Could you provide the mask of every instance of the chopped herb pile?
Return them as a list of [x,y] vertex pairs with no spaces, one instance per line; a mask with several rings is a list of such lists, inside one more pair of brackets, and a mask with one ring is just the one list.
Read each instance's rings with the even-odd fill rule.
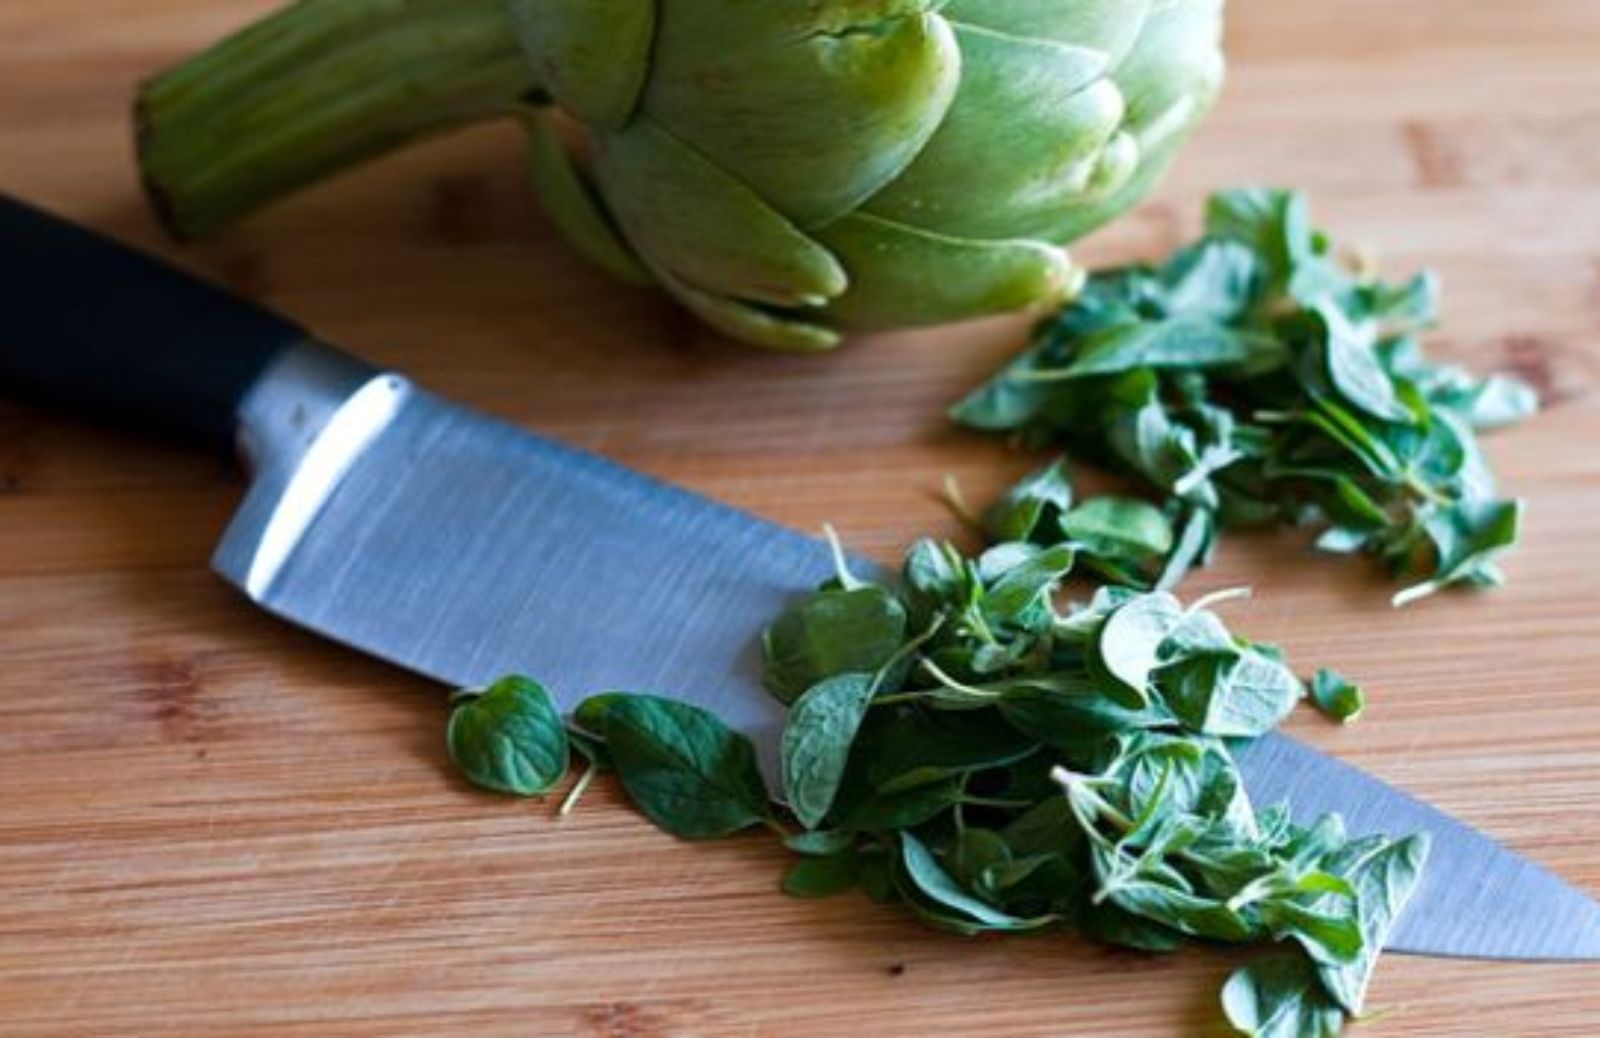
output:
[[[835,578],[776,618],[766,634],[767,685],[789,710],[780,753],[788,809],[773,805],[750,742],[698,707],[654,696],[608,693],[585,700],[566,729],[541,687],[513,678],[455,707],[450,750],[468,778],[494,789],[536,794],[555,786],[571,741],[595,767],[611,768],[636,806],[660,828],[690,840],[718,837],[760,826],[776,831],[794,856],[781,888],[794,897],[826,897],[857,889],[875,900],[900,903],[932,926],[965,934],[1064,929],[1107,943],[1160,952],[1194,941],[1282,945],[1282,950],[1235,973],[1222,993],[1226,1016],[1243,1033],[1271,1036],[1332,1035],[1361,1010],[1366,985],[1390,926],[1414,888],[1427,853],[1426,838],[1349,837],[1336,815],[1300,827],[1283,806],[1253,806],[1226,740],[1255,738],[1273,729],[1308,693],[1276,648],[1231,634],[1213,608],[1229,593],[1185,605],[1167,593],[1103,586],[1088,604],[1063,610],[1054,595],[1083,552],[1102,560],[1121,556],[1100,540],[1103,525],[1138,541],[1139,522],[1074,520],[1070,503],[1057,501],[1058,522],[1077,531],[1054,547],[1007,540],[970,559],[949,545],[923,540],[909,552],[897,585],[860,579],[840,560]],[[1349,715],[1360,691],[1325,671],[1314,682],[1324,709]]]
[[[1208,559],[1222,527],[1276,523],[1316,526],[1319,549],[1376,556],[1405,584],[1396,605],[1453,585],[1499,584],[1495,557],[1516,542],[1521,502],[1498,497],[1475,436],[1534,413],[1533,390],[1509,376],[1479,377],[1425,360],[1417,337],[1436,322],[1436,281],[1425,273],[1394,285],[1339,264],[1297,193],[1252,188],[1212,197],[1203,237],[1161,264],[1097,273],[1076,300],[1040,326],[1028,350],[952,410],[961,423],[1067,451],[976,514],[950,496],[989,544],[976,558],[929,539],[914,545],[896,582],[854,575],[835,541],[836,576],[772,621],[765,635],[767,689],[789,709],[778,753],[786,805],[775,805],[750,742],[701,708],[655,696],[609,693],[589,698],[566,723],[537,684],[517,677],[460,697],[449,730],[450,753],[469,780],[498,791],[539,796],[561,783],[573,751],[589,762],[561,808],[567,811],[598,770],[614,770],[626,794],[660,829],[694,840],[764,827],[793,853],[781,889],[803,899],[859,891],[955,933],[1069,930],[1101,942],[1160,952],[1191,942],[1276,946],[1225,982],[1221,1008],[1236,1031],[1265,1038],[1332,1037],[1360,1012],[1380,948],[1417,884],[1428,853],[1427,836],[1350,836],[1336,814],[1298,825],[1285,805],[1252,805],[1232,749],[1271,731],[1305,698],[1331,719],[1349,724],[1366,708],[1361,686],[1326,668],[1303,683],[1276,648],[1233,635],[1214,610],[1231,592],[1184,604],[1171,594],[1189,568]],[[1074,494],[1068,455],[1139,479],[1160,501]],[[1057,592],[1074,571],[1101,584],[1089,603],[1062,609]]]
[[1304,196],[1288,191],[1248,189],[1218,193],[1208,203],[1204,236],[1157,266],[1131,266],[1094,274],[1076,300],[1040,325],[1026,351],[951,410],[954,419],[973,428],[1014,433],[1027,447],[1060,446],[1073,456],[1137,478],[1162,497],[1163,510],[1180,531],[1166,552],[1162,586],[1173,586],[1188,567],[1209,557],[1219,528],[1283,522],[1319,527],[1316,546],[1324,551],[1375,555],[1406,585],[1394,598],[1401,605],[1451,585],[1490,586],[1503,580],[1493,558],[1516,542],[1521,502],[1498,497],[1475,433],[1517,422],[1538,409],[1530,387],[1504,374],[1483,378],[1425,359],[1418,336],[1437,321],[1437,281],[1427,272],[1395,285],[1337,262],[1328,238],[1311,228]]

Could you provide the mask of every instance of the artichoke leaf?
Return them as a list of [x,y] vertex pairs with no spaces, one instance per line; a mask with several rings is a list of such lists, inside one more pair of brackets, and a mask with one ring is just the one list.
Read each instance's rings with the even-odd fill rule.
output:
[[523,121],[529,135],[529,176],[545,213],[574,251],[600,269],[625,282],[638,285],[651,285],[656,281],[618,235],[584,175],[577,169],[567,148],[546,115],[533,111],[524,112]]
[[953,0],[943,10],[944,16],[955,24],[974,26],[1019,37],[1047,40],[1106,52],[1112,64],[1120,63],[1136,41],[1156,0],[957,0]]
[[674,0],[662,5],[653,68],[643,99],[643,111],[688,145],[730,173],[802,228],[813,229],[848,213],[903,171],[941,124],[961,78],[961,56],[951,27],[934,12],[943,0],[743,0]]
[[1125,131],[1118,131],[1106,144],[1096,159],[1085,187],[1085,198],[1092,201],[1101,199],[1121,189],[1130,182],[1138,170],[1142,153],[1140,142],[1134,135]]
[[1185,139],[1182,133],[1161,138],[1153,147],[1140,144],[1137,158],[1138,164],[1131,177],[1108,194],[1090,192],[1077,204],[1059,214],[1043,231],[1050,240],[1064,242],[1076,240],[1120,215],[1151,193],[1168,171]]
[[798,229],[742,183],[697,154],[650,119],[639,117],[622,130],[596,132],[593,136],[595,172],[605,200],[629,242],[654,267],[697,289],[778,306],[817,306],[841,294],[847,286],[846,273],[831,253]]
[[962,83],[944,123],[904,174],[867,202],[865,212],[939,234],[968,238],[1035,237],[1041,224],[1078,200],[1087,187],[1101,151],[1120,126],[1124,112],[1120,91],[1105,77],[1110,65],[1104,52],[959,25],[957,32],[963,55]]
[[1111,74],[1128,101],[1128,122],[1146,147],[1156,147],[1148,130],[1160,123],[1168,126],[1163,137],[1191,127],[1207,109],[1219,90],[1224,70],[1220,41],[1222,29],[1222,0],[1166,0],[1151,13],[1131,54]]
[[[1165,175],[1187,137],[1212,107],[1223,85],[1224,63],[1219,43],[1222,25],[1221,0],[1166,0],[1155,8],[1130,57],[1111,73],[1129,104],[1123,132],[1137,143],[1136,166],[1131,172],[1115,169],[1107,181],[1121,186],[1092,188],[1086,195],[1039,229],[1052,241],[1072,241],[1098,228],[1148,195]],[[1103,160],[1108,166],[1118,159],[1109,149]]]
[[541,85],[561,107],[585,122],[612,127],[623,125],[633,111],[648,74],[651,46],[655,32],[656,0],[509,0],[509,9],[515,30]]
[[781,352],[812,353],[829,351],[838,346],[841,337],[838,332],[824,325],[806,320],[803,315],[792,315],[770,311],[731,297],[714,295],[688,285],[657,269],[656,274],[668,291],[687,309],[717,331],[743,342]]
[[938,235],[865,214],[854,214],[817,233],[821,241],[836,253],[850,274],[851,289],[828,308],[844,326],[862,331],[959,320],[1059,301],[1070,294],[1078,274],[1064,250],[1033,240],[978,241]]

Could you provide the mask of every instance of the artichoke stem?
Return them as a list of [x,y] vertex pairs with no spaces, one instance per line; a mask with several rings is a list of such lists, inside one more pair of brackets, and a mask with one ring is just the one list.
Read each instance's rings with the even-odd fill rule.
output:
[[503,0],[302,0],[236,33],[143,85],[136,105],[137,145],[145,187],[168,228],[179,238],[203,237],[295,190],[421,137],[510,111],[539,88]]

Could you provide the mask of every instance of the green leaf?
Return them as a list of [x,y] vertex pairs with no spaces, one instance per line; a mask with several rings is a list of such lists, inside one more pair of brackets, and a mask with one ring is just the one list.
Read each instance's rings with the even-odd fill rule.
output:
[[924,901],[923,905],[914,905],[927,920],[964,932],[975,932],[983,930],[1017,931],[1037,929],[1054,922],[1053,917],[1019,918],[997,909],[966,891],[940,866],[920,840],[909,832],[901,832],[900,837],[902,874],[909,888],[907,893]]
[[1238,1033],[1256,1038],[1336,1038],[1344,1027],[1344,1014],[1323,989],[1311,964],[1302,955],[1286,954],[1262,959],[1232,974],[1222,990],[1222,1005],[1229,1023]]
[[971,713],[913,711],[896,718],[883,732],[881,744],[867,766],[867,777],[874,787],[887,795],[931,783],[943,783],[953,777],[988,768],[996,768],[1019,761],[1036,750],[1036,742],[986,711]]
[[1002,836],[994,830],[977,827],[967,827],[959,832],[950,856],[952,874],[962,883],[970,887],[980,884],[985,873],[1002,868],[1011,862],[1010,849]]
[[1145,918],[1134,915],[1109,902],[1090,905],[1077,919],[1077,925],[1086,937],[1104,944],[1114,945],[1151,953],[1162,953],[1177,950],[1185,945],[1185,937],[1179,933]]
[[1072,567],[1075,559],[1075,552],[1070,546],[1058,545],[1018,559],[986,589],[983,610],[986,620],[992,625],[999,626],[1008,624],[1025,629],[1033,625],[1031,617],[1035,611],[1047,607],[1049,596]]
[[918,540],[907,554],[902,569],[909,599],[915,605],[918,616],[925,622],[946,605],[957,599],[965,589],[967,582],[962,560],[952,547],[926,538]]
[[1361,687],[1331,669],[1322,668],[1316,672],[1311,683],[1311,695],[1318,708],[1329,717],[1342,723],[1351,723],[1358,719],[1365,709],[1365,695]]
[[1380,363],[1370,338],[1361,334],[1335,305],[1325,301],[1310,310],[1321,323],[1324,339],[1326,373],[1333,387],[1347,403],[1380,420],[1405,423],[1411,421],[1411,413],[1400,403],[1394,384]]
[[1295,707],[1306,691],[1296,676],[1279,661],[1254,650],[1199,656],[1162,670],[1158,683],[1167,706],[1193,730],[1220,737],[1257,737],[1275,728]]
[[1438,319],[1439,281],[1430,271],[1421,271],[1404,284],[1389,284],[1374,280],[1354,286],[1346,295],[1345,304],[1352,316],[1379,323],[1383,337],[1389,338],[1421,331],[1434,326]]
[[1430,840],[1425,833],[1388,844],[1361,861],[1352,869],[1347,878],[1356,891],[1359,924],[1362,936],[1362,947],[1359,955],[1349,963],[1341,966],[1321,965],[1318,971],[1323,987],[1351,1016],[1359,1016],[1363,1010],[1366,990],[1380,954],[1397,919],[1417,887],[1428,856]]
[[1149,702],[1150,678],[1159,661],[1161,645],[1182,619],[1182,609],[1176,599],[1164,592],[1136,597],[1110,614],[1100,632],[1097,647],[1099,661],[1117,684],[1108,687],[1108,692],[1120,705],[1133,709],[1142,709]]
[[1278,937],[1288,936],[1297,941],[1317,964],[1342,966],[1357,962],[1363,950],[1363,935],[1352,904],[1345,903],[1323,910],[1305,907],[1290,897],[1261,902],[1257,908],[1263,920]]
[[1269,280],[1276,285],[1287,286],[1296,268],[1313,254],[1313,244],[1305,197],[1297,192],[1260,188],[1246,188],[1216,193],[1208,200],[1205,216],[1205,232],[1209,237],[1233,241],[1245,246],[1258,256]]
[[852,850],[838,855],[803,858],[791,864],[783,877],[781,888],[786,895],[797,898],[812,899],[831,897],[855,888],[861,875],[861,859]]
[[1217,526],[1216,514],[1208,509],[1191,507],[1186,510],[1186,515],[1174,546],[1168,555],[1166,563],[1153,587],[1156,591],[1169,592],[1177,587],[1192,568],[1206,557],[1214,543]]
[[1129,880],[1101,889],[1109,891],[1109,900],[1125,911],[1182,933],[1197,937],[1233,943],[1247,941],[1253,934],[1248,923],[1221,900],[1201,897],[1173,886],[1157,882]]
[[791,703],[822,679],[845,672],[876,672],[894,656],[906,638],[907,616],[904,605],[890,592],[873,584],[850,590],[825,589],[812,594],[806,600],[782,613],[764,632],[767,686],[783,703]]
[[504,677],[480,693],[469,693],[459,700],[448,722],[447,741],[450,758],[465,777],[482,788],[522,796],[545,794],[564,778],[570,757],[564,721],[543,687],[526,676]]
[[1451,405],[1463,411],[1473,429],[1484,430],[1498,429],[1516,424],[1536,414],[1540,406],[1538,394],[1531,386],[1516,377],[1503,374],[1493,374],[1476,384],[1464,397],[1451,401]]
[[1017,428],[1035,419],[1052,396],[1056,387],[1027,379],[1025,375],[1036,369],[1038,348],[1030,348],[994,376],[949,408],[947,414],[952,421],[970,428],[991,431],[1004,431]]
[[847,765],[853,743],[875,693],[878,680],[871,673],[846,673],[822,680],[799,698],[791,709],[782,735],[780,751],[785,795],[796,818],[809,830],[819,825],[832,806]]
[[1440,510],[1426,520],[1423,527],[1435,553],[1435,571],[1433,577],[1398,592],[1392,600],[1396,606],[1407,605],[1454,584],[1489,585],[1500,583],[1502,579],[1493,559],[1517,543],[1522,507],[1521,501],[1487,500],[1460,502]]
[[1235,241],[1216,239],[1203,239],[1181,249],[1170,257],[1160,272],[1165,312],[1196,317],[1223,325],[1231,325],[1243,319],[1261,290],[1261,263],[1253,250]]
[[1024,477],[986,510],[982,517],[983,530],[992,542],[1017,542],[1030,540],[1039,528],[1068,510],[1072,506],[1073,493],[1064,458],[1058,460]]
[[948,779],[884,792],[867,789],[860,798],[838,805],[839,824],[841,828],[862,833],[882,833],[921,825],[954,806],[962,798],[959,780]]
[[1063,796],[1052,796],[1037,803],[1010,822],[1001,835],[1015,858],[1054,854],[1074,856],[1083,845],[1083,839],[1073,820],[1069,804]]
[[709,712],[690,704],[648,695],[623,695],[609,702],[603,712],[603,735],[611,751],[618,777],[633,803],[660,828],[688,840],[720,837],[770,819],[767,791],[757,767],[754,749],[746,737],[730,730]]
[[1130,709],[1106,693],[1106,683],[1083,676],[1058,678],[1044,677],[1019,683],[1004,692],[998,708],[1012,727],[1049,746],[1070,751],[1079,751],[1096,744],[1109,733],[1170,726],[1177,719],[1161,705],[1153,702],[1145,709]]
[[812,857],[827,857],[837,855],[856,845],[856,837],[852,832],[836,830],[812,830],[786,835],[783,846],[797,854]]
[[1120,497],[1098,497],[1087,500],[1061,517],[1060,526],[1061,534],[1085,552],[1101,558],[1116,560],[1139,561],[1155,556],[1165,556],[1173,547],[1173,531],[1170,523],[1160,510],[1147,502]]
[[1107,328],[1088,337],[1083,341],[1072,364],[1052,377],[1075,379],[1120,373],[1144,367],[1199,369],[1245,364],[1263,349],[1252,337],[1236,333],[1210,320],[1184,317],[1145,321]]
[[578,727],[592,735],[603,739],[605,730],[605,714],[613,704],[627,698],[627,694],[618,692],[609,692],[590,696],[580,702],[572,716]]

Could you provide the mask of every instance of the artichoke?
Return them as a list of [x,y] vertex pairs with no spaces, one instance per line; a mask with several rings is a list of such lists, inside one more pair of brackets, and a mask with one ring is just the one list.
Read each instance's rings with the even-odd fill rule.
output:
[[280,195],[421,136],[497,115],[520,119],[530,132],[532,181],[555,223],[578,251],[622,278],[659,284],[711,325],[748,342],[798,351],[830,348],[843,332],[945,322],[1060,300],[1077,280],[1063,246],[1126,209],[1150,189],[1220,90],[1222,0],[300,0],[144,84],[137,107],[140,159],[150,196],[179,237],[206,236]]

